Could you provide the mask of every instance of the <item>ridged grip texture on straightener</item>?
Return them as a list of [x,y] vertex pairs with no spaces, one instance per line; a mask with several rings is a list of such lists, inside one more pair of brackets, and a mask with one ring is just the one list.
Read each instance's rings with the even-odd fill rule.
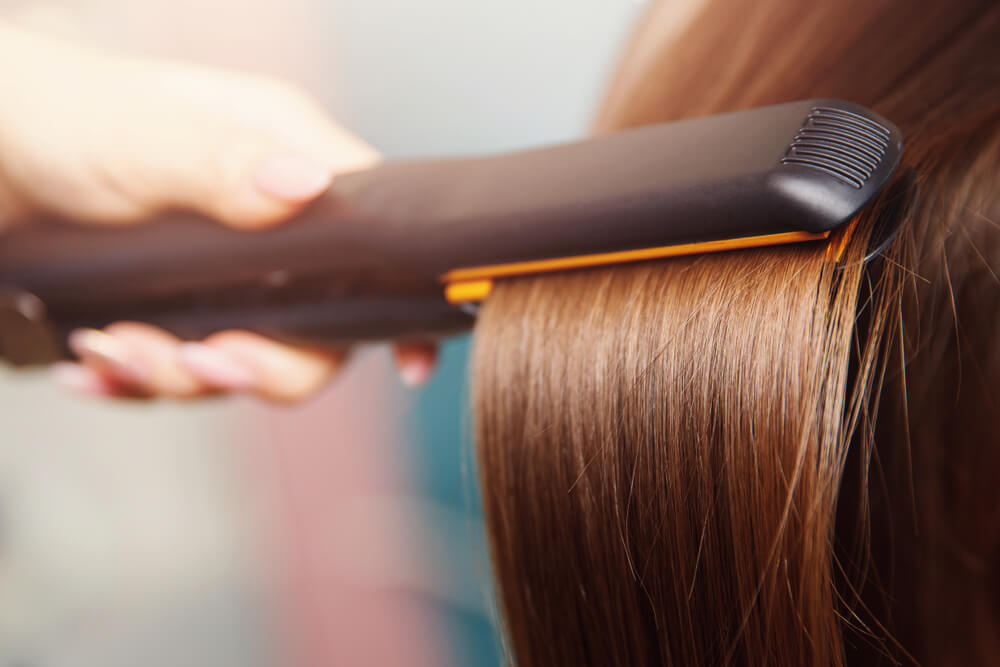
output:
[[892,134],[888,128],[870,118],[841,109],[825,106],[817,106],[812,109],[781,161],[782,164],[804,166],[823,172],[859,189],[863,187],[881,163],[889,147]]

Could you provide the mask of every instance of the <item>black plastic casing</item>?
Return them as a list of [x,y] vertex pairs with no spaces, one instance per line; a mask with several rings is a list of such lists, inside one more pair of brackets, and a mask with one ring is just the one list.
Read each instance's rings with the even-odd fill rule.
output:
[[858,105],[822,98],[624,131],[571,144],[492,157],[386,163],[370,170],[338,176],[328,192],[289,223],[260,232],[239,232],[191,215],[175,214],[129,228],[84,227],[53,219],[23,226],[0,235],[0,353],[16,362],[47,361],[63,352],[62,339],[70,329],[129,319],[157,324],[190,339],[228,328],[244,328],[293,342],[340,343],[367,340],[439,337],[470,328],[475,317],[444,299],[441,276],[452,269],[802,231],[817,233],[832,230],[856,215],[885,185],[898,165],[903,140],[888,120]]

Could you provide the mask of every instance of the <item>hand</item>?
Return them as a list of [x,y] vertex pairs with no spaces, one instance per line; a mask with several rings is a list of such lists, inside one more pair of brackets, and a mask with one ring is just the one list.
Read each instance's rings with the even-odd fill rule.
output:
[[[133,224],[167,209],[189,209],[236,227],[255,228],[281,223],[326,189],[337,173],[368,167],[380,159],[373,149],[330,121],[315,102],[291,85],[258,76],[164,61],[132,59],[27,33],[0,22],[0,225],[25,224],[40,216],[57,215],[90,224]],[[69,342],[81,363],[59,365],[52,371],[60,384],[92,395],[189,398],[222,392],[252,392],[276,400],[300,400],[322,387],[344,361],[346,353],[289,347],[247,332],[224,331],[198,343],[185,343],[160,329],[137,323],[117,323],[102,331],[75,331]],[[408,384],[420,384],[429,377],[434,362],[435,348],[427,343],[396,347],[396,363]]]

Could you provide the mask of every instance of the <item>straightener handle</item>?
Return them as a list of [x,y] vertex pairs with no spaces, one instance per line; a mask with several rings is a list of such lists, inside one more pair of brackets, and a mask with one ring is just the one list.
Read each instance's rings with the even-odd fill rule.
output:
[[444,298],[444,288],[433,271],[397,252],[406,239],[383,243],[331,193],[291,222],[264,230],[242,232],[193,215],[170,214],[144,224],[124,227],[88,227],[52,220],[25,225],[0,237],[0,354],[13,363],[46,363],[66,354],[65,341],[69,331],[81,327],[103,327],[115,321],[132,320],[158,325],[184,339],[195,340],[226,329],[246,329],[284,342],[326,345],[401,338],[434,338],[470,328],[475,318]]

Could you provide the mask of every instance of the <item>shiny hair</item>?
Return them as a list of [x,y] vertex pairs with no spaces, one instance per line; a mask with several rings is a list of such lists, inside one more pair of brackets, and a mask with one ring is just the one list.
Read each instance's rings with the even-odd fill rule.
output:
[[[873,108],[900,125],[907,143],[900,172],[915,175],[917,188],[903,207],[885,196],[831,241],[841,256],[825,244],[751,250],[511,280],[496,285],[477,322],[473,363],[475,427],[486,518],[507,641],[513,662],[524,667],[560,665],[829,665],[916,662],[937,665],[1000,664],[1000,496],[994,480],[1000,472],[1000,344],[1000,41],[1000,7],[993,2],[876,0],[760,1],[752,3],[711,1],[674,41],[656,43],[666,6],[655,4],[623,61],[597,123],[598,132],[809,97],[841,97]],[[907,212],[901,232],[873,261],[865,261],[883,218]]]

